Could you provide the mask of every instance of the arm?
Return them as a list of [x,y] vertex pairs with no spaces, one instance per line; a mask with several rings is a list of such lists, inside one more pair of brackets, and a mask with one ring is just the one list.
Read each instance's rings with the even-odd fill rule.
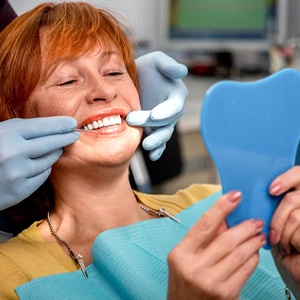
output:
[[270,186],[270,193],[275,196],[284,194],[284,196],[277,209],[271,221],[270,241],[274,246],[272,250],[273,257],[280,274],[288,287],[297,299],[300,299],[300,166],[296,166],[276,178]]
[[187,75],[187,68],[183,65],[178,63],[168,56],[161,52],[153,52],[137,59],[136,61],[139,77],[139,82],[141,93],[141,105],[142,111],[135,111],[130,113],[127,117],[127,123],[132,126],[143,126],[148,127],[146,131],[150,134],[144,139],[143,144],[144,149],[150,151],[150,159],[155,160],[159,159],[166,146],[166,142],[170,139],[176,124],[183,113],[185,101],[188,94],[187,90],[181,79]]
[[205,213],[188,233],[184,239],[171,251],[168,258],[169,270],[169,278],[168,299],[237,299],[243,286],[254,270],[259,261],[258,250],[266,243],[266,238],[264,234],[259,234],[263,228],[263,221],[259,220],[249,220],[229,229],[228,229],[224,219],[237,207],[241,200],[241,193],[236,191],[227,194],[220,198],[212,208]]

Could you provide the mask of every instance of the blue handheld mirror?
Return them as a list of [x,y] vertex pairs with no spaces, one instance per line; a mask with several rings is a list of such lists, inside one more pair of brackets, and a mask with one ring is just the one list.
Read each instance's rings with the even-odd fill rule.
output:
[[[293,69],[285,69],[263,79],[252,82],[245,82],[223,81],[212,86],[206,93],[201,114],[201,130],[203,139],[207,149],[215,163],[218,170],[224,193],[234,189],[242,191],[243,197],[241,203],[232,214],[230,214],[227,220],[229,226],[235,225],[247,219],[255,218],[264,220],[265,224],[263,232],[268,234],[271,218],[281,198],[272,196],[268,192],[269,185],[276,177],[298,163],[297,153],[300,136],[300,72]],[[264,248],[270,249],[271,245],[267,243]]]

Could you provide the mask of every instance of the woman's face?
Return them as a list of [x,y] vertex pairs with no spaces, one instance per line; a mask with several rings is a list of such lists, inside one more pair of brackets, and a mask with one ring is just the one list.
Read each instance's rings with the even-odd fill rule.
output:
[[88,130],[80,134],[79,140],[72,145],[65,148],[63,159],[76,161],[80,158],[93,164],[97,161],[102,164],[112,164],[121,163],[131,158],[140,141],[142,133],[141,128],[129,127],[125,121],[127,114],[132,111],[140,109],[139,95],[127,71],[122,58],[114,46],[110,51],[103,50],[100,46],[88,53],[73,61],[64,61],[60,63],[44,84],[39,84],[31,95],[26,105],[25,118],[52,116],[71,116],[77,120],[78,128],[84,128]]

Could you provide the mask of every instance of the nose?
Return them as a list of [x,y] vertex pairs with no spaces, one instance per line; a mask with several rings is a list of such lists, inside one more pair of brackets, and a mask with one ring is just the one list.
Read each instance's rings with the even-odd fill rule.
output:
[[93,103],[96,101],[104,101],[109,102],[115,99],[117,95],[117,87],[114,82],[113,82],[106,76],[102,76],[98,74],[98,76],[89,79],[88,83],[87,84],[86,99],[89,104]]

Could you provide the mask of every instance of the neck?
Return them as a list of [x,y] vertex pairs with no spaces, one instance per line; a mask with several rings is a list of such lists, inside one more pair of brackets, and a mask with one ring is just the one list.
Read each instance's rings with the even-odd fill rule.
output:
[[132,222],[134,220],[138,221],[140,216],[137,203],[129,182],[128,168],[121,170],[119,169],[101,172],[94,174],[89,171],[88,175],[70,173],[69,176],[63,175],[53,181],[55,193],[55,210],[52,212],[62,219],[67,215],[76,220],[76,223],[84,222],[86,226],[91,223],[91,227],[96,228],[101,231],[111,228],[122,226]]
[[[132,190],[129,182],[128,169],[121,171],[105,172],[105,176],[100,174],[91,176],[82,176],[83,174],[74,175],[74,172],[67,174],[63,172],[58,176],[51,179],[54,187],[55,195],[55,207],[51,214],[51,220],[54,228],[57,234],[71,245],[74,252],[82,254],[85,258],[85,263],[90,263],[91,259],[89,251],[94,240],[102,231],[135,223],[149,218],[148,214],[140,209]],[[55,241],[55,239],[51,234],[47,222],[43,222],[40,227],[41,232],[46,241]],[[60,245],[67,254],[68,252],[64,245]]]

